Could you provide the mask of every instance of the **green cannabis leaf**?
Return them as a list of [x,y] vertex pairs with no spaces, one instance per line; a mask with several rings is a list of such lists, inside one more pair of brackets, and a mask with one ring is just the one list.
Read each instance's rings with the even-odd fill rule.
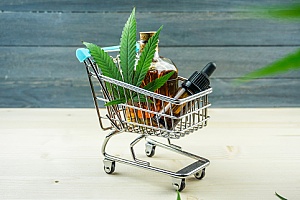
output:
[[119,104],[127,102],[126,101],[126,99],[124,98],[120,98],[122,99],[117,99],[110,101],[106,103],[105,102],[105,106],[109,106]]
[[[90,53],[100,69],[103,75],[117,80],[122,80],[122,77],[120,72],[116,66],[116,65],[108,54],[98,46],[94,44],[86,42],[83,42],[84,45],[89,49]],[[106,86],[110,93],[117,94],[119,93],[116,91],[119,91],[120,96],[123,97],[124,95],[124,91],[122,87],[113,85],[111,86],[111,85],[107,83]],[[115,98],[116,95],[114,95]]]
[[149,39],[142,52],[140,56],[140,58],[136,67],[136,73],[135,71],[134,77],[133,84],[137,86],[140,86],[146,75],[148,71],[155,53],[157,44],[158,42],[159,35],[162,29],[162,25],[153,36]]
[[117,80],[122,80],[121,74],[120,72],[113,61],[107,53],[98,46],[92,43],[84,42],[83,43],[89,50],[91,55],[97,64],[99,68],[100,68],[103,75]]
[[165,84],[170,77],[174,74],[174,71],[173,71],[171,72],[170,72],[167,74],[161,77],[156,79],[149,83],[145,86],[142,88],[148,90],[153,92]]
[[134,69],[136,53],[136,25],[135,12],[135,8],[133,8],[132,12],[125,25],[123,29],[123,30],[120,43],[120,60],[122,72],[124,80],[124,82],[131,84],[132,84]]
[[[84,42],[83,43],[89,50],[91,55],[94,59],[101,71],[103,75],[114,79],[126,82],[135,86],[140,87],[151,65],[156,49],[158,42],[159,35],[161,31],[163,26],[161,26],[153,36],[149,39],[142,52],[138,61],[137,65],[135,67],[136,51],[136,26],[135,9],[134,7],[123,29],[120,41],[120,70],[116,65],[107,53],[98,46],[92,43]],[[105,106],[108,106],[122,103],[126,103],[126,101],[135,102],[144,102],[148,99],[143,95],[139,95],[134,92],[130,94],[128,90],[124,90],[123,88],[119,86],[110,88],[110,85],[106,84],[108,88],[113,96],[112,101],[106,103]],[[153,92],[165,84],[169,78],[173,75],[174,72],[165,75],[147,84],[144,88],[145,89]],[[147,101],[151,102],[150,100]]]
[[[145,86],[142,88],[152,92],[153,92],[158,89],[165,84],[168,79],[174,74],[174,71],[170,72],[169,73],[162,76],[149,83]],[[116,99],[109,102],[104,105],[107,106],[114,105],[116,104],[125,103],[127,98],[123,97],[122,98]],[[140,95],[139,98],[136,93],[132,96],[132,101],[137,102],[146,102],[146,98],[144,95]],[[148,101],[150,101],[149,99]]]

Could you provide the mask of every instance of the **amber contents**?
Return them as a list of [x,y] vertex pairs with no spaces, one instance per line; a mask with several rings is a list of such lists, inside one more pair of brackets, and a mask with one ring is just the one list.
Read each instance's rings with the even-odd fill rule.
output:
[[[170,59],[163,57],[159,56],[158,51],[158,46],[157,46],[155,55],[147,73],[141,85],[142,88],[149,83],[158,78],[170,72],[174,71],[174,73],[166,83],[162,87],[155,91],[156,93],[171,97],[175,94],[178,89],[178,71],[174,63]],[[154,122],[151,123],[150,118],[154,117],[155,114],[145,111],[130,109],[127,115],[127,120],[134,122],[142,123],[148,125],[155,126]],[[159,112],[162,108],[162,101],[160,100],[151,98],[148,103],[142,102],[144,103],[135,103],[135,107],[136,106],[143,109]],[[154,35],[155,32],[140,32],[140,53],[142,52],[149,38]],[[137,116],[138,120],[135,120]]]

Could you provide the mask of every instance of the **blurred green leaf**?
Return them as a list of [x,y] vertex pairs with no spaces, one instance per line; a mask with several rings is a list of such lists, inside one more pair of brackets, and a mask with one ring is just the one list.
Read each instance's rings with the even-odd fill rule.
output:
[[268,10],[266,14],[270,16],[271,17],[285,19],[299,19],[300,21],[300,4],[292,4],[294,5],[285,6],[275,7],[271,9]]
[[237,82],[241,82],[250,81],[250,80],[259,78],[267,76],[276,75],[282,73],[287,72],[291,70],[295,70],[300,69],[300,49],[295,52],[283,58],[278,60],[273,63],[262,68],[254,71],[241,77],[236,80]]
[[[267,76],[277,75],[278,74],[285,73],[291,70],[299,70],[300,68],[300,49],[297,50],[297,51],[282,58],[260,69],[256,70],[241,77],[235,80],[236,83],[246,82],[255,79]],[[300,20],[300,5],[298,2],[297,4],[287,5],[281,5],[265,8],[267,7],[261,8],[252,8],[251,12],[262,15],[263,17],[267,17],[285,19],[295,19]]]

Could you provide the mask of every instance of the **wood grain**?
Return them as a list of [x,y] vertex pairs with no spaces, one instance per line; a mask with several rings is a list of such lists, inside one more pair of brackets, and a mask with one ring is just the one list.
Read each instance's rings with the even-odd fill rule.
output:
[[[232,13],[228,12],[222,13],[213,12],[201,13],[165,13],[149,13],[137,14],[137,31],[157,30],[161,25],[165,25],[160,38],[160,44],[163,46],[251,46],[274,46],[279,45],[300,46],[299,24],[296,22],[283,23],[277,20],[263,19],[237,13]],[[19,12],[5,13],[0,13],[2,19],[0,22],[2,40],[0,42],[0,46],[76,46],[81,45],[81,41],[89,41],[104,46],[114,45],[119,43],[119,39],[124,25],[128,17],[128,13],[37,13]]]
[[[0,89],[1,93],[0,98],[0,108],[10,107],[23,108],[23,107],[40,108],[77,108],[90,108],[94,107],[89,86],[87,80],[76,80],[46,79],[30,79],[32,80],[18,81],[0,81]],[[300,83],[299,79],[288,78],[272,79],[260,79],[246,84],[236,85],[233,83],[233,79],[223,79],[215,78],[210,81],[213,88],[213,92],[209,98],[213,108],[227,107],[231,108],[238,107],[300,107],[300,94],[298,90]],[[103,107],[103,102],[100,102],[100,106]]]
[[[300,106],[298,89],[300,86],[299,75],[300,71],[294,71],[278,76],[254,81],[249,83],[238,85],[233,84],[234,79],[246,73],[259,68],[264,65],[269,64],[270,60],[275,60],[295,50],[295,47],[227,47],[175,48],[161,48],[161,55],[171,58],[177,65],[181,76],[188,77],[193,71],[201,69],[207,62],[212,61],[216,62],[218,67],[212,78],[211,83],[214,91],[210,98],[213,107],[295,107]],[[16,48],[6,47],[0,48],[0,64],[5,67],[0,68],[1,79],[0,80],[0,107],[66,107],[70,108],[79,107],[93,107],[93,104],[84,65],[78,62],[75,57],[75,48],[71,47],[20,47]]]
[[226,0],[220,1],[215,1],[205,0],[201,1],[193,0],[172,0],[174,1],[147,0],[141,1],[137,0],[125,1],[117,0],[103,1],[91,0],[87,1],[73,0],[68,1],[50,0],[32,0],[28,1],[18,0],[13,1],[5,0],[1,0],[0,5],[1,9],[5,11],[26,12],[30,11],[41,12],[50,12],[54,11],[58,12],[125,12],[129,13],[134,6],[136,7],[138,12],[195,12],[218,11],[244,11],[258,5],[271,7],[269,6],[294,3],[294,0],[267,0],[261,1],[257,0],[247,1],[234,0],[230,1]]
[[[171,186],[171,179],[163,175],[117,163],[115,173],[109,176],[103,171],[102,156],[100,152],[100,146],[107,132],[100,131],[94,109],[0,109],[0,161],[0,195],[2,199],[176,199],[176,193]],[[181,199],[277,199],[274,195],[275,191],[290,199],[296,199],[300,195],[298,186],[300,174],[298,169],[300,164],[299,143],[299,117],[300,111],[297,107],[290,109],[210,109],[209,113],[211,117],[207,127],[201,130],[173,142],[182,146],[184,150],[200,155],[209,159],[212,163],[207,168],[207,173],[205,179],[199,181],[191,177],[187,179],[186,188],[181,194]],[[159,166],[174,169],[186,164],[190,160],[160,148],[156,148],[156,155],[150,159],[144,155],[144,143],[136,145],[137,156],[142,159],[149,159],[152,164]],[[115,138],[109,143],[108,150],[115,155],[125,157],[130,157],[129,144],[137,135],[125,133]]]
[[178,66],[180,75],[187,77],[194,71],[202,68],[208,61],[215,61],[218,67],[212,78],[214,90],[213,105],[219,107],[275,107],[282,106],[286,107],[299,106],[299,96],[297,92],[299,85],[299,71],[294,71],[281,75],[258,80],[253,83],[236,86],[232,84],[232,80],[247,73],[266,65],[298,49],[300,45],[300,30],[298,21],[286,21],[264,18],[257,14],[252,13],[251,8],[259,6],[289,5],[295,1],[289,0],[241,1],[237,0],[229,1],[198,1],[194,0],[174,1],[145,0],[123,1],[118,0],[104,1],[82,1],[76,0],[64,1],[18,0],[14,1],[2,0],[0,4],[0,66],[0,107],[91,107],[90,92],[88,88],[84,66],[77,61],[74,54],[76,49],[83,46],[81,41],[92,42],[102,46],[117,45],[125,22],[134,5],[138,11],[136,15],[138,31],[156,30],[160,25],[164,25],[160,40],[160,54],[173,60]]
[[[194,71],[202,69],[207,63],[212,61],[216,63],[218,68],[213,74],[213,78],[236,78],[261,67],[270,64],[276,60],[296,51],[297,47],[160,47],[160,55],[172,59],[175,63],[179,71],[179,75],[186,77],[190,76]],[[76,47],[0,47],[0,74],[0,78],[9,80],[26,79],[30,82],[30,78],[56,78],[65,79],[86,80],[86,73],[84,65],[78,61],[75,55]],[[276,77],[288,78],[299,78],[300,72],[292,71]]]

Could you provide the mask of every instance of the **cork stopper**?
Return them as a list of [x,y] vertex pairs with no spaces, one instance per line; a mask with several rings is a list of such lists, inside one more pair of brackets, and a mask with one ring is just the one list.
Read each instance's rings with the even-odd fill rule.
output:
[[[156,32],[157,31],[148,31],[144,32],[140,32],[140,43],[139,41],[140,45],[140,52],[142,52],[148,41]],[[157,44],[156,51],[158,51],[158,46]]]
[[149,39],[150,38],[157,32],[153,31],[148,31],[146,32],[140,32],[140,38],[141,42],[147,42]]

